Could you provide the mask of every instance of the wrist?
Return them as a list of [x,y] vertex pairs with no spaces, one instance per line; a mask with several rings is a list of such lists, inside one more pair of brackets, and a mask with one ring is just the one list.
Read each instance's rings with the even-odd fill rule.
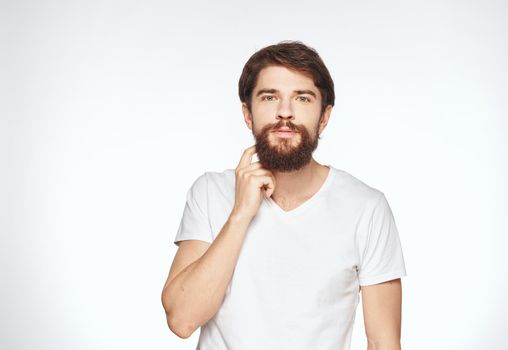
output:
[[254,216],[233,209],[228,219],[231,223],[236,224],[243,224],[248,225],[252,221],[253,217]]

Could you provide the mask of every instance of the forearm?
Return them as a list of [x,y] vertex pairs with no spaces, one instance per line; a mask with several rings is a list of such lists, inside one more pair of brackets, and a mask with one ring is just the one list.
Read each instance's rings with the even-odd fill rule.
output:
[[367,350],[401,350],[401,347],[400,342],[395,341],[387,342],[376,342],[368,341],[368,346]]
[[238,259],[245,236],[251,219],[232,213],[215,239],[204,254],[197,260],[182,270],[167,286],[163,292],[163,297],[169,324],[185,337],[190,336],[195,330],[214,316],[223,301],[226,290],[229,284]]

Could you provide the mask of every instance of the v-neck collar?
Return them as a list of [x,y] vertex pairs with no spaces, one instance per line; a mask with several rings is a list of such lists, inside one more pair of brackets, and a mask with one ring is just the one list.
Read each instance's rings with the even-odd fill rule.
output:
[[304,202],[297,207],[291,210],[287,211],[283,210],[271,197],[267,198],[265,197],[264,199],[268,204],[270,208],[271,208],[280,215],[287,216],[292,216],[302,212],[310,206],[311,206],[313,202],[325,192],[331,184],[336,174],[334,169],[330,164],[326,165],[329,169],[327,176],[325,180],[317,192],[312,196]]

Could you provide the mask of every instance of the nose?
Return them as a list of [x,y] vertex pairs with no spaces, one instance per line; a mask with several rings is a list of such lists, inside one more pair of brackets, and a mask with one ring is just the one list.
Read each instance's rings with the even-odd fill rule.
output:
[[293,120],[294,118],[293,112],[289,101],[282,98],[277,111],[277,119],[286,119]]

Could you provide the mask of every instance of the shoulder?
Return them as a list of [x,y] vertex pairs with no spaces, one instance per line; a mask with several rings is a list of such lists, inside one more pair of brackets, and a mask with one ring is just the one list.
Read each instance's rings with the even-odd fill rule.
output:
[[235,185],[235,170],[233,169],[229,169],[229,168],[222,171],[208,171],[203,174],[206,175],[209,185],[215,187],[230,186],[231,184]]
[[384,194],[381,190],[366,183],[366,182],[347,171],[331,166],[331,168],[335,174],[332,185],[332,193],[336,196],[340,197],[342,200],[346,200],[352,203],[355,203],[363,207],[368,206],[374,208]]
[[189,191],[194,195],[199,196],[207,194],[206,195],[211,199],[222,196],[230,198],[232,193],[234,197],[235,185],[235,173],[234,169],[226,169],[222,171],[205,171],[194,180]]
[[235,176],[234,169],[226,169],[222,171],[206,171],[200,174],[199,176],[195,177],[191,186],[191,187],[204,188],[217,186],[221,186],[235,181]]

